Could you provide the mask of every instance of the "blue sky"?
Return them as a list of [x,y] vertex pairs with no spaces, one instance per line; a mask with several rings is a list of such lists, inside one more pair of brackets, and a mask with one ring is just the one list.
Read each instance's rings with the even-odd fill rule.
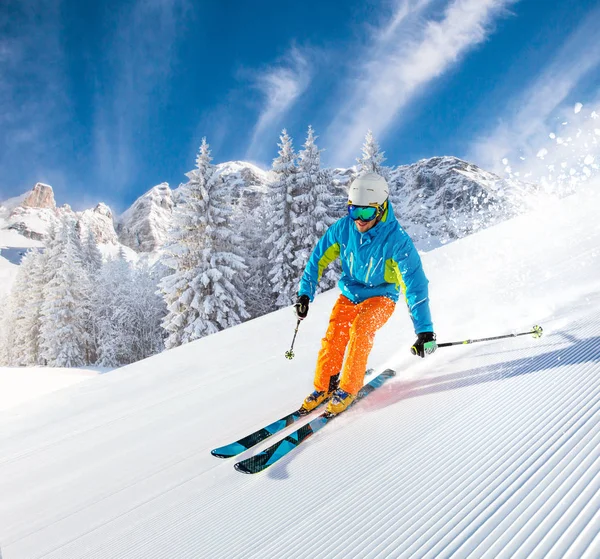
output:
[[353,164],[367,129],[373,129],[391,165],[410,163],[427,156],[452,155],[467,158],[491,170],[502,170],[502,158],[537,149],[539,142],[579,102],[595,106],[600,100],[600,0],[397,0],[291,1],[106,0],[98,3],[75,0],[2,0],[0,14],[0,200],[26,191],[38,180],[53,185],[58,202],[82,209],[103,200],[119,212],[155,184],[165,181],[176,187],[192,167],[201,138],[206,135],[216,163],[240,158],[268,167],[276,152],[279,132],[286,127],[300,148],[309,123],[316,129],[325,165],[346,166]]

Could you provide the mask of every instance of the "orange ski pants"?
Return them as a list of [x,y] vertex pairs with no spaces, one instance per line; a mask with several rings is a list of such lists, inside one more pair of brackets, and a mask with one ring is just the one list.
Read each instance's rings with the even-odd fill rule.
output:
[[384,325],[392,314],[395,308],[395,303],[390,299],[380,296],[370,298],[358,304],[352,302],[345,296],[341,295],[334,305],[326,334],[322,341],[322,345],[318,358],[314,382],[315,388],[320,391],[327,391],[329,387],[330,377],[341,372],[347,345],[348,351],[339,386],[344,391],[356,395],[363,385],[368,357],[373,345],[376,331]]

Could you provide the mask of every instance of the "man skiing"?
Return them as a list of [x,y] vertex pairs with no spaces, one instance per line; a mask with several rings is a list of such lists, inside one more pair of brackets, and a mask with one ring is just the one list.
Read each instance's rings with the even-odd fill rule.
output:
[[[318,358],[314,380],[315,391],[305,399],[299,411],[306,414],[328,399],[326,412],[335,415],[346,409],[356,397],[363,384],[368,357],[372,348],[376,331],[384,325],[392,314],[401,291],[405,298],[417,338],[413,346],[413,353],[422,357],[435,351],[437,347],[429,306],[428,281],[424,273],[419,255],[410,238],[395,218],[389,199],[389,190],[386,180],[376,173],[366,173],[356,178],[350,186],[348,201],[348,214],[329,227],[312,252],[301,280],[295,309],[299,320],[306,317],[318,283],[326,267],[339,256],[342,264],[342,274],[338,284],[342,292],[334,306]],[[342,366],[347,345],[348,349],[343,371]]]

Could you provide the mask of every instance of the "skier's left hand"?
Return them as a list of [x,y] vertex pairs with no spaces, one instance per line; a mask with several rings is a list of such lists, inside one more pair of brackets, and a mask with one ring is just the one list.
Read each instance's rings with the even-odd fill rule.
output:
[[437,348],[436,337],[435,333],[431,332],[425,332],[417,334],[417,339],[411,348],[412,355],[418,356],[422,358],[435,352]]

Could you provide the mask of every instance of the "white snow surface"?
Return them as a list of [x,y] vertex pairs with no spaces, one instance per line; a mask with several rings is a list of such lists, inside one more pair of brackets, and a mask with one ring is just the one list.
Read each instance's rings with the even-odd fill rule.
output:
[[415,338],[403,304],[377,336],[369,365],[378,371],[392,366],[399,375],[263,473],[250,476],[235,472],[232,461],[212,457],[209,450],[233,441],[295,409],[312,387],[312,371],[336,290],[317,297],[299,331],[293,361],[284,359],[296,321],[288,308],[0,413],[0,546],[4,559],[63,558],[280,558],[284,557],[517,558],[600,558],[600,234],[598,186],[422,255],[430,283],[433,316],[439,342],[489,336],[543,326],[546,334],[538,341],[528,336],[441,349],[426,360],[414,359],[407,350]]
[[0,367],[0,411],[8,410],[47,394],[96,376],[98,373],[95,369],[24,367],[15,368],[7,367]]

